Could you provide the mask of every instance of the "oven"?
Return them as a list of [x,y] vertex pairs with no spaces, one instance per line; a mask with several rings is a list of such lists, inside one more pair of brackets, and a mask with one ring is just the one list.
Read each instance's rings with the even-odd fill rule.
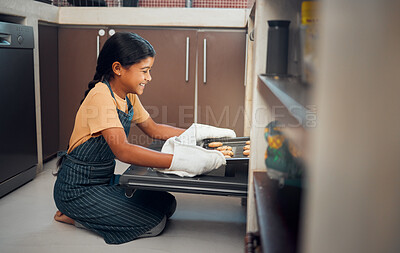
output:
[[[120,186],[125,187],[127,197],[132,195],[136,189],[140,189],[164,191],[187,193],[227,196],[241,197],[243,199],[247,197],[248,173],[248,168],[249,158],[243,155],[243,148],[250,137],[238,137],[229,139],[210,139],[201,141],[198,145],[208,148],[207,143],[214,141],[221,141],[226,145],[233,146],[234,156],[231,158],[227,158],[227,164],[220,167],[206,174],[193,177],[180,177],[176,175],[162,173],[152,168],[131,165],[121,176],[119,180]],[[160,151],[164,142],[162,141],[154,141],[148,148]]]

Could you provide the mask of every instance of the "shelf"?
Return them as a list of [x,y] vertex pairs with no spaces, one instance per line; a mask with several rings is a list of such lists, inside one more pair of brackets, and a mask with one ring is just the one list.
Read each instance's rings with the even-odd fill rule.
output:
[[269,179],[267,172],[256,171],[258,172],[254,172],[254,191],[255,197],[257,218],[259,230],[260,241],[262,252],[283,252],[287,253],[298,252],[299,225],[301,204],[301,200],[302,192],[301,188],[290,186],[286,186],[283,188],[279,188],[278,181]]
[[278,119],[281,123],[290,125],[288,127],[296,127],[300,126],[306,129],[316,122],[310,122],[315,115],[314,106],[309,105],[309,93],[310,89],[297,78],[293,77],[279,77],[260,75],[259,77],[258,88],[260,92],[266,100],[266,101],[273,111],[277,121]]

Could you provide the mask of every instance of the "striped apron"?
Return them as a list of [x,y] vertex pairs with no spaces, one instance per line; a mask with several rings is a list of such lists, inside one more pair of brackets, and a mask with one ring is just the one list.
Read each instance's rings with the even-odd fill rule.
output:
[[[171,208],[175,199],[172,195],[166,192],[137,190],[131,198],[126,197],[124,189],[117,186],[118,176],[114,175],[115,163],[115,156],[102,135],[100,135],[85,142],[77,147],[68,154],[64,151],[61,156],[62,161],[54,188],[54,198],[57,208],[64,214],[81,224],[86,228],[95,232],[103,237],[107,244],[119,244],[131,241],[146,233],[159,224]],[[133,108],[127,96],[128,114],[117,108],[118,114],[127,136],[128,136],[133,115]],[[114,99],[114,95],[108,82],[105,81]]]

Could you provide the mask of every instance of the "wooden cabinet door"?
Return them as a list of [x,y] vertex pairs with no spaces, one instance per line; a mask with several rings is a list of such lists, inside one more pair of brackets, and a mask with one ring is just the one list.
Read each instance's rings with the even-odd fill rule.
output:
[[[156,52],[155,61],[151,72],[152,80],[146,87],[140,98],[143,105],[148,111],[155,122],[186,128],[190,126],[193,122],[194,116],[194,107],[196,48],[196,30],[176,29],[150,29],[116,28],[115,31],[135,32],[150,42],[153,46]],[[146,146],[151,143],[151,139],[144,135],[136,126],[132,126],[129,138],[130,143],[138,144]],[[187,39],[189,37],[188,81],[186,81],[186,63],[187,59],[186,55]]]
[[39,24],[38,28],[39,44],[39,56],[40,78],[40,86],[41,120],[42,146],[43,154],[43,159],[46,160],[59,151],[59,114],[58,67],[58,26]]
[[59,144],[61,150],[66,150],[74,125],[75,116],[85,92],[88,84],[93,78],[95,72],[97,57],[97,42],[98,28],[68,27],[60,27],[58,33],[59,38],[58,42],[59,56],[58,54],[59,62],[59,123],[60,129]]
[[[198,77],[198,122],[211,125],[230,128],[235,130],[237,136],[243,136],[244,126],[244,111],[245,89],[244,84],[245,62],[245,30],[233,31],[208,31],[204,30],[198,32],[198,52],[199,56],[198,67],[199,72]],[[204,49],[206,53],[206,64],[204,64]],[[206,50],[203,44],[206,43]]]

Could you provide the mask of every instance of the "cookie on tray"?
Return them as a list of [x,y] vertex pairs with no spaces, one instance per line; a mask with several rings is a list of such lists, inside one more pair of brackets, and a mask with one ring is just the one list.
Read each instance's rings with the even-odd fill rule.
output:
[[221,146],[224,144],[221,142],[211,142],[207,145],[212,148],[216,148]]

